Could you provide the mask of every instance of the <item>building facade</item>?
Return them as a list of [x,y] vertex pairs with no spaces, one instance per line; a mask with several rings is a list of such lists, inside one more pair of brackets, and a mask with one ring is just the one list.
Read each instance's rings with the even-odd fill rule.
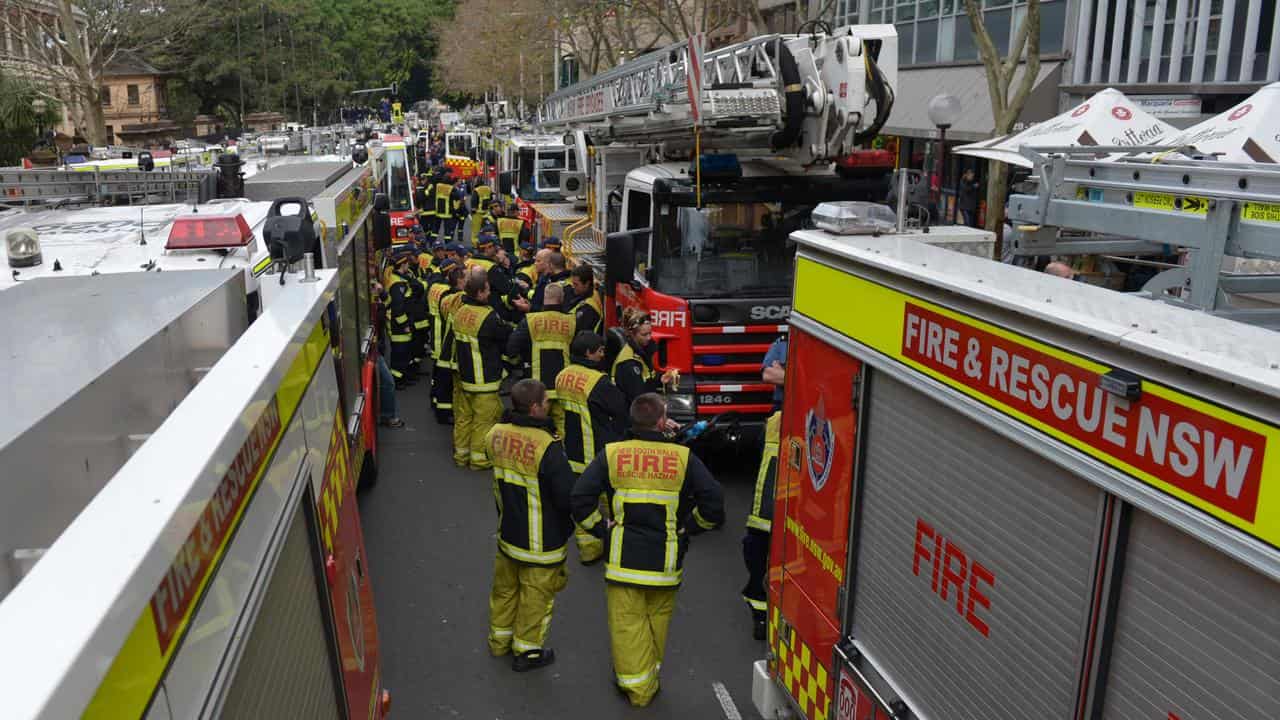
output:
[[176,139],[181,135],[179,126],[169,120],[167,114],[166,74],[133,53],[122,52],[117,54],[103,71],[100,93],[108,144],[145,145],[160,145]]

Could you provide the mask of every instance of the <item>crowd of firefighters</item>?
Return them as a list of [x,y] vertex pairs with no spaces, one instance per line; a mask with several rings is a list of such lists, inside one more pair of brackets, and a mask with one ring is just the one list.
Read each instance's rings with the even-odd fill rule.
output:
[[[500,526],[490,602],[489,649],[494,656],[513,655],[513,670],[526,671],[554,663],[554,652],[545,645],[556,594],[567,585],[566,560],[571,535],[584,566],[603,560],[613,666],[617,686],[633,705],[646,706],[659,690],[658,676],[690,536],[719,527],[725,520],[722,489],[706,466],[675,438],[679,426],[668,418],[663,391],[680,383],[678,371],[655,372],[652,319],[642,310],[627,307],[620,316],[621,333],[605,333],[603,304],[591,266],[570,266],[559,240],[549,237],[534,245],[527,225],[483,183],[453,183],[435,148],[427,148],[417,186],[419,223],[408,240],[387,249],[383,288],[392,372],[398,389],[431,378],[431,403],[438,423],[452,426],[453,460],[457,467],[492,472]],[[755,637],[764,639],[764,579],[776,467],[778,416],[771,417],[743,547],[750,578],[743,593],[752,610]]]

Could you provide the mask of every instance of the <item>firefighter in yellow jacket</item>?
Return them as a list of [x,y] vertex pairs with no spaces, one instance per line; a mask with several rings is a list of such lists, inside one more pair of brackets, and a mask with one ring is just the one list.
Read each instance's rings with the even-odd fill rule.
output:
[[545,386],[535,379],[517,381],[511,392],[512,410],[486,434],[485,449],[494,469],[494,494],[499,517],[498,538],[490,605],[489,650],[494,657],[513,653],[513,670],[521,672],[547,666],[556,660],[553,650],[545,645],[556,594],[565,588],[567,541],[572,528],[569,496],[575,479],[548,413],[550,401]]
[[501,417],[503,408],[499,395],[499,389],[504,373],[503,353],[513,327],[497,315],[489,303],[490,289],[486,272],[481,268],[468,269],[464,297],[451,316],[454,339],[454,361],[456,369],[453,409],[454,413],[453,448],[455,465],[486,471],[491,465],[486,454],[484,440],[486,434]]
[[764,437],[764,449],[756,480],[751,508],[746,521],[746,533],[743,539],[743,556],[749,579],[741,592],[750,609],[753,621],[753,636],[758,640],[764,640],[767,632],[767,599],[765,585],[768,563],[775,495],[777,467],[780,441],[781,411],[776,411],[766,422]]
[[[630,410],[632,428],[629,440],[608,444],[578,478],[571,497],[574,520],[601,539],[609,533],[609,550],[605,565],[606,595],[613,665],[617,684],[634,706],[646,706],[659,690],[659,675],[676,594],[682,579],[682,563],[691,535],[718,527],[724,520],[723,494],[720,486],[702,462],[685,447],[668,441],[663,432],[671,428],[663,398],[648,392],[633,400]],[[601,491],[607,495],[613,520],[605,520],[598,506]]]
[[[557,396],[555,403],[560,409],[555,418],[571,467],[575,474],[582,472],[590,461],[609,443],[622,440],[628,423],[628,407],[624,396],[614,385],[604,370],[605,342],[600,335],[590,332],[579,332],[570,345],[570,364],[559,372],[555,381]],[[578,527],[575,532],[580,562],[589,566],[603,557],[604,541]]]

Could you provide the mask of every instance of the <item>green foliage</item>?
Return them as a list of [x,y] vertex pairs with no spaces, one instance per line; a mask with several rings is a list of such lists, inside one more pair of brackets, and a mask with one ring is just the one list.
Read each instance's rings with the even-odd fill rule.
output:
[[[429,91],[429,72],[436,52],[435,29],[452,14],[452,0],[223,0],[214,4],[196,0],[166,0],[167,11],[189,17],[186,42],[165,44],[149,55],[154,64],[177,71],[171,81],[170,112],[178,120],[202,113],[217,114],[232,125],[238,124],[242,101],[244,113],[279,111],[305,122],[330,120],[337,107],[358,102],[349,94],[356,89],[387,86],[394,81],[407,89],[400,94],[406,105],[425,96]],[[423,96],[410,96],[414,89]]]
[[[61,105],[39,92],[29,81],[0,73],[0,165],[15,165],[29,152],[36,141],[41,127],[48,129],[56,125],[61,116]],[[32,102],[42,96],[46,102],[46,110],[38,116],[33,109]]]

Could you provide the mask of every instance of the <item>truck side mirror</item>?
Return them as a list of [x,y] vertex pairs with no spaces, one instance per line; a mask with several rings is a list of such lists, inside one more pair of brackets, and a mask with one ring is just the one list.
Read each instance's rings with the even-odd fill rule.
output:
[[373,241],[375,250],[382,250],[391,246],[391,230],[389,210],[389,197],[384,193],[376,193],[373,200],[372,227]]
[[505,196],[510,196],[512,192],[514,176],[514,171],[506,171],[499,174],[498,180],[499,188],[499,193]]
[[606,248],[605,291],[606,295],[611,297],[615,294],[617,283],[630,283],[634,280],[635,270],[635,236],[639,234],[647,234],[649,229],[612,233],[606,236]]

